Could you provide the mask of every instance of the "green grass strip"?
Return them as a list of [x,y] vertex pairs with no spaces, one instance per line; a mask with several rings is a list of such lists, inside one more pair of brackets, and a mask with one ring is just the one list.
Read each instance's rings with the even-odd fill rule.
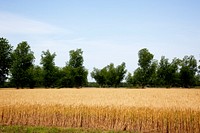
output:
[[0,125],[0,133],[103,133],[101,132],[106,133],[128,133],[126,132],[107,131],[104,131],[96,129],[86,129],[70,128],[66,128],[50,127],[40,127],[24,126],[8,126]]

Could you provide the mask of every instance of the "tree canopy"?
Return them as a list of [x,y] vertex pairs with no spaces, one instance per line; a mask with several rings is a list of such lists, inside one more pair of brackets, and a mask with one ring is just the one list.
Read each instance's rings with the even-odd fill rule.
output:
[[163,56],[162,56],[159,64],[157,70],[157,79],[160,86],[164,86],[169,87],[175,86],[179,83],[178,76],[179,76],[178,73],[178,69],[180,64],[180,60],[176,58],[175,57],[171,63],[170,64],[169,59],[168,59]]
[[33,66],[33,63],[35,58],[33,53],[30,48],[30,47],[27,42],[23,41],[24,42],[19,43],[17,47],[12,54],[12,63],[11,70],[12,78],[11,76],[12,81],[17,88],[21,87],[22,88],[23,88],[30,85],[32,79],[29,77],[33,77],[30,75],[30,71]]
[[[74,87],[79,88],[90,85],[87,80],[88,72],[84,65],[83,53],[82,49],[70,50],[69,53],[69,59],[64,67],[59,67],[55,65],[55,61],[56,53],[51,53],[49,50],[43,51],[42,50],[40,66],[34,64],[35,58],[30,46],[26,41],[19,43],[15,49],[9,44],[8,40],[4,38],[0,38],[0,87],[12,87],[21,88],[28,87],[32,88],[37,87],[43,87],[50,88],[59,87],[57,88],[66,87]],[[95,67],[91,73],[90,72],[92,78],[96,81],[93,85],[103,87],[118,87],[122,85],[129,86],[140,87],[144,88],[145,87],[181,87],[188,88],[196,86],[200,86],[200,65],[197,64],[199,63],[192,54],[189,56],[187,55],[182,58],[183,59],[175,58],[171,60],[164,56],[158,61],[154,59],[154,55],[146,48],[144,48],[138,51],[138,68],[131,73],[130,72],[126,75],[127,71],[125,61],[116,67],[114,63],[111,63],[100,69]]]
[[188,88],[194,86],[195,82],[195,77],[197,70],[197,62],[195,58],[193,57],[195,56],[185,56],[182,61],[181,63],[180,74],[181,85],[186,88]]
[[192,87],[199,84],[200,75],[199,77],[197,74],[197,62],[194,56],[185,56],[182,60],[177,58],[175,58],[170,62],[169,63],[169,59],[164,56],[162,56],[158,64],[157,61],[153,59],[153,54],[152,54],[145,48],[146,49],[141,49],[138,54],[139,58],[138,63],[139,67],[134,71],[133,75],[129,73],[126,79],[127,83],[130,85],[141,87],[149,86],[156,87],[182,87],[187,88]]
[[[141,49],[138,53],[139,61],[138,59],[138,64],[139,66],[135,71],[133,75],[132,81],[134,85],[135,84],[136,84],[142,87],[143,88],[148,85],[152,83],[154,79],[153,77],[155,73],[157,65],[157,62],[154,60],[153,59],[154,55],[149,52],[148,49],[144,48],[145,49]],[[130,81],[130,76],[129,79]]]
[[13,48],[9,43],[7,39],[3,38],[0,38],[0,87],[3,87],[4,86],[4,82],[5,82],[9,73],[9,70],[11,66],[12,62],[11,56],[12,52],[12,48]]
[[117,66],[118,67],[114,67],[114,64],[113,63],[109,63],[111,64],[101,69],[94,68],[94,69],[91,73],[91,77],[95,79],[98,84],[102,87],[106,86],[111,87],[118,87],[120,83],[121,83],[124,78],[127,71],[125,68],[125,63],[123,62],[122,64]]
[[44,80],[43,78],[44,83],[43,83],[46,88],[53,87],[54,87],[55,83],[54,85],[55,81],[55,64],[54,60],[56,56],[56,55],[54,52],[52,55],[48,49],[45,53],[45,51],[42,51],[41,59],[41,63],[43,66],[43,74],[44,74],[43,76]]
[[66,73],[70,74],[67,76],[70,76],[72,84],[73,87],[77,87],[78,88],[82,87],[82,86],[87,84],[87,78],[88,72],[83,65],[83,51],[80,49],[75,49],[77,50],[72,50],[69,52],[70,56],[70,60],[69,61],[66,65],[65,71],[66,70],[71,71]]

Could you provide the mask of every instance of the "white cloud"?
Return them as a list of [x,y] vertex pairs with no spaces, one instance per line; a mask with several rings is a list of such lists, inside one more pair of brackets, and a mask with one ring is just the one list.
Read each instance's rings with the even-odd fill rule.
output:
[[0,12],[0,28],[1,34],[40,34],[38,35],[45,34],[51,34],[60,33],[64,31],[60,28],[47,23],[35,20],[30,19],[25,17],[10,13],[4,12]]

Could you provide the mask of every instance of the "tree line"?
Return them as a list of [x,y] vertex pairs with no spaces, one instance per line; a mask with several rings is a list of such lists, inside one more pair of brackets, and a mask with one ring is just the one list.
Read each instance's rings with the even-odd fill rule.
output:
[[14,50],[13,47],[6,38],[0,38],[0,87],[10,87],[23,88],[27,87],[31,88],[40,87],[50,88],[59,87],[57,88],[66,87],[74,87],[79,88],[85,86],[110,87],[118,87],[122,86],[131,87],[184,87],[188,88],[200,85],[200,66],[197,65],[197,61],[194,56],[186,56],[182,59],[174,58],[170,63],[169,59],[164,56],[158,61],[154,59],[154,55],[145,48],[141,49],[138,53],[138,68],[132,73],[127,74],[126,65],[123,61],[118,67],[111,63],[103,68],[94,68],[92,72],[90,73],[92,78],[97,82],[93,83],[88,82],[87,78],[88,74],[88,70],[84,66],[83,52],[81,49],[71,50],[69,53],[70,58],[67,62],[65,66],[61,68],[56,66],[54,60],[56,56],[56,53],[52,53],[48,50],[42,51],[40,65],[35,65],[34,62],[35,59],[33,51],[31,51],[30,45],[24,41],[18,44]]
[[139,67],[133,72],[133,74],[129,73],[126,79],[128,83],[133,85],[134,86],[140,86],[144,88],[145,86],[160,87],[181,87],[188,88],[193,87],[199,85],[200,81],[200,66],[197,65],[197,61],[194,56],[186,56],[182,59],[175,58],[170,62],[169,63],[169,59],[164,56],[162,56],[159,62],[157,60],[153,59],[154,55],[149,52],[148,49],[145,48],[140,50],[138,54],[139,58],[138,63]]
[[34,61],[35,59],[34,54],[31,49],[27,42],[23,41],[17,45],[16,49],[13,50],[13,46],[10,45],[7,39],[4,38],[0,38],[0,86],[5,88],[5,83],[7,83],[7,87],[14,87],[18,88],[31,87],[29,88],[40,87],[52,88],[57,87],[74,87],[78,88],[87,85],[87,77],[88,73],[87,69],[83,65],[83,55],[82,57],[83,52],[81,49],[73,50],[69,51],[70,56],[70,60],[67,62],[65,67],[61,68],[56,66],[54,60],[57,54],[52,53],[48,50],[46,51],[42,51],[41,60],[40,64],[43,66],[34,65]]

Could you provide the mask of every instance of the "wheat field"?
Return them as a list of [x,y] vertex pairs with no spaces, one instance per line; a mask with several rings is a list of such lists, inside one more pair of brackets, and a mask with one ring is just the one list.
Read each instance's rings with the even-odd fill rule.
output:
[[84,88],[80,89],[22,89],[18,90],[14,89],[0,89],[0,125],[19,125],[42,126],[47,126],[85,128],[92,128],[106,130],[138,132],[200,132],[200,89],[163,89],[159,88],[153,89],[120,89],[108,88],[110,89],[102,88]]

